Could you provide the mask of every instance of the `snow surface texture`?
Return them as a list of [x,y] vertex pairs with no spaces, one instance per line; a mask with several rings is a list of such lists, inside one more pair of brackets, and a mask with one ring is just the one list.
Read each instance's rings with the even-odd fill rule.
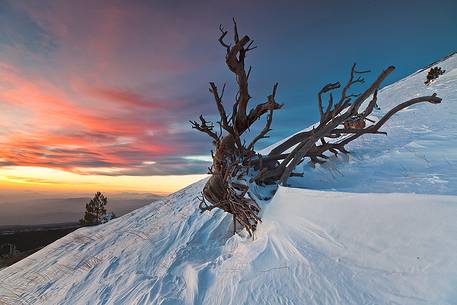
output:
[[[439,106],[426,103],[413,106],[403,110],[392,117],[382,128],[389,135],[365,135],[347,146],[350,155],[342,155],[337,160],[313,167],[308,164],[297,167],[296,172],[304,172],[304,178],[289,178],[290,186],[324,190],[331,190],[355,192],[410,192],[426,194],[444,194],[457,195],[457,54],[437,64],[447,71],[429,86],[423,85],[429,69],[421,70],[406,78],[384,88],[378,92],[378,104],[381,108],[380,112],[375,110],[374,115],[380,116],[398,104],[415,97],[436,93],[444,100]],[[276,144],[261,151],[267,154]]]
[[164,199],[100,226],[79,229],[20,262],[0,271],[0,304],[234,304],[457,304],[457,173],[457,55],[439,64],[447,72],[428,87],[423,84],[427,71],[422,71],[383,89],[378,96],[381,111],[414,96],[436,92],[444,99],[442,105],[425,104],[412,107],[394,117],[385,128],[389,136],[366,136],[349,147],[352,152],[346,160],[338,159],[324,166],[304,167],[305,178],[292,180],[292,185],[317,189],[313,190],[280,187],[273,199],[264,210],[263,223],[259,226],[255,240],[228,233],[232,218],[218,210],[200,215],[196,198],[206,181],[200,181]]

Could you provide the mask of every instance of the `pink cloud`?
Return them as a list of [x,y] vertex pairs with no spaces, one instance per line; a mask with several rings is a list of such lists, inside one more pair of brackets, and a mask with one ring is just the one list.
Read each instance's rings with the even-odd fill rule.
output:
[[[20,71],[5,64],[0,64],[0,100],[6,102],[9,110],[19,109],[28,115],[19,119],[23,122],[16,126],[10,126],[11,132],[2,135],[0,139],[0,154],[5,161],[18,165],[43,166],[57,167],[70,170],[74,167],[80,167],[86,163],[91,164],[109,164],[119,166],[129,166],[133,164],[140,163],[148,156],[156,156],[177,151],[173,146],[153,142],[145,135],[147,130],[161,130],[166,127],[138,117],[134,113],[127,115],[119,115],[116,110],[110,111],[110,107],[102,108],[90,108],[83,106],[68,93],[43,80],[33,79],[20,75]],[[156,111],[165,105],[151,103],[134,93],[106,89],[97,93],[105,98],[124,107],[152,107]],[[8,113],[0,113],[0,120],[5,123]]]
[[14,6],[27,14],[52,47],[45,48],[15,45],[7,54],[0,54],[0,155],[10,164],[54,167],[72,171],[80,167],[114,166],[135,170],[145,162],[169,156],[179,165],[179,157],[189,153],[196,147],[201,148],[197,141],[186,142],[189,136],[180,130],[172,132],[176,123],[187,122],[185,105],[197,105],[196,100],[181,99],[180,87],[172,81],[199,66],[198,60],[190,61],[186,52],[194,42],[182,29],[182,21],[172,19],[159,5],[152,3],[113,1],[79,1],[75,3],[48,1],[35,2],[11,2]]
[[163,101],[153,101],[142,96],[134,92],[127,90],[122,90],[114,88],[91,88],[87,91],[91,94],[96,98],[98,98],[126,107],[151,108],[160,108],[170,106],[169,102]]

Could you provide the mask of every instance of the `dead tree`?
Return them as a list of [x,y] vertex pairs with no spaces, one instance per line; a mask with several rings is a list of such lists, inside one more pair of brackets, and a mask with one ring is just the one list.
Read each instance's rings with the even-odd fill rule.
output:
[[[369,117],[376,105],[378,89],[385,78],[394,70],[393,65],[384,70],[371,85],[360,94],[349,93],[353,86],[364,83],[363,75],[370,71],[358,71],[355,63],[351,69],[348,80],[342,87],[340,82],[326,84],[318,93],[317,97],[320,119],[311,129],[297,133],[276,147],[267,155],[259,155],[255,150],[256,143],[267,136],[271,128],[274,112],[284,106],[276,101],[277,83],[273,86],[271,94],[262,102],[251,108],[248,105],[251,99],[248,84],[251,68],[246,69],[245,62],[247,54],[255,48],[250,37],[239,35],[236,23],[233,19],[234,26],[233,41],[230,45],[226,41],[227,31],[221,26],[219,27],[221,34],[218,40],[222,47],[226,49],[225,61],[228,68],[234,74],[238,88],[236,96],[231,108],[231,113],[227,114],[227,106],[223,104],[225,85],[220,89],[211,81],[209,90],[213,97],[219,114],[219,119],[216,126],[201,116],[199,121],[191,121],[192,127],[206,134],[212,139],[214,146],[212,153],[213,162],[209,170],[210,177],[203,189],[200,206],[202,212],[218,208],[233,215],[234,225],[238,222],[252,235],[261,220],[259,216],[260,210],[258,188],[267,185],[287,185],[288,178],[297,174],[293,172],[294,168],[306,159],[314,163],[324,163],[329,158],[328,154],[348,153],[346,145],[365,134],[387,134],[379,130],[395,113],[411,105],[423,102],[437,104],[442,101],[436,94],[414,98],[397,105],[376,121]],[[244,142],[242,136],[249,131],[250,127],[262,117],[266,117],[264,126],[249,144]],[[328,100],[325,105],[323,100],[326,95]],[[341,89],[337,95],[337,89]]]

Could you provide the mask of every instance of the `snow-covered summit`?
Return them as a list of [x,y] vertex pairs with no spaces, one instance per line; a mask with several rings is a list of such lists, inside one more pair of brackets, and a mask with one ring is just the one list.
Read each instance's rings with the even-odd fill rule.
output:
[[79,229],[20,262],[0,272],[0,304],[243,304],[455,304],[457,298],[457,173],[457,57],[453,55],[438,64],[447,72],[428,87],[423,84],[427,70],[419,71],[379,92],[381,111],[412,97],[436,92],[444,99],[441,105],[417,105],[396,115],[385,126],[388,136],[364,136],[348,148],[353,152],[344,160],[340,159],[314,168],[304,165],[305,178],[291,180],[293,185],[314,189],[279,188],[275,196],[264,210],[263,220],[253,240],[228,233],[232,217],[219,211],[199,214],[197,197],[205,181],[198,182],[166,198],[99,226]]

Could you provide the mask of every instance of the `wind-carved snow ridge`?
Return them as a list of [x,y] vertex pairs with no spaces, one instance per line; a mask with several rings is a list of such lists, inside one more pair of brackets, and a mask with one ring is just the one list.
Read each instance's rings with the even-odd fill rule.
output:
[[304,178],[291,178],[291,184],[299,188],[279,187],[274,197],[263,209],[263,223],[259,226],[254,240],[231,234],[231,216],[217,210],[200,215],[197,197],[206,181],[200,181],[162,200],[99,226],[79,229],[20,262],[0,271],[0,304],[159,304],[163,305],[194,304],[216,305],[281,304],[311,305],[316,304],[456,304],[457,295],[457,165],[457,55],[438,63],[447,72],[429,86],[424,85],[427,68],[381,90],[377,98],[382,111],[413,97],[437,92],[444,101],[439,105],[417,105],[397,114],[385,126],[388,136],[365,136],[350,146],[351,154],[320,166],[303,165]]

